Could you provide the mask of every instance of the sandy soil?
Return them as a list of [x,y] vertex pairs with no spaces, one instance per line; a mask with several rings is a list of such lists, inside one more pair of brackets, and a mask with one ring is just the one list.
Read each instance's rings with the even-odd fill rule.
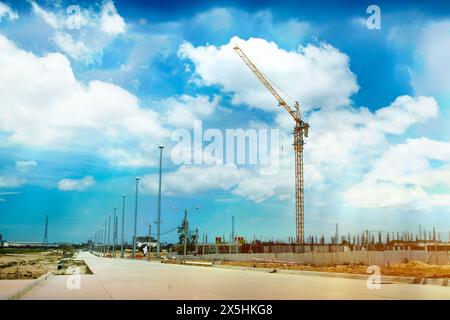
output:
[[[411,262],[391,265],[390,267],[381,267],[381,275],[433,278],[450,278],[450,265],[438,266],[440,265],[429,265],[420,261],[409,261]],[[319,266],[287,264],[279,263],[247,262],[240,262],[224,261],[221,265],[229,265],[247,267],[278,269],[297,270],[308,271],[329,272],[358,274],[366,274],[367,266],[363,265],[348,265],[326,266],[321,267]]]
[[11,253],[5,254],[0,254],[0,279],[35,279],[48,272],[57,272],[57,266],[62,257],[62,253],[55,250],[49,250],[49,251],[15,254]]

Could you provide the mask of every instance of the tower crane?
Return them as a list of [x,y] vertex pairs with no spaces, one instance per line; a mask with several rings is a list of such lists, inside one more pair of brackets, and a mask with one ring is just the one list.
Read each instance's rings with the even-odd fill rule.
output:
[[303,121],[301,116],[299,103],[296,100],[293,108],[287,104],[274,88],[269,81],[258,69],[245,54],[237,44],[233,48],[235,51],[249,68],[276,99],[278,100],[279,106],[283,107],[291,116],[295,123],[294,132],[294,138],[295,166],[295,179],[296,213],[296,239],[297,243],[304,244],[304,184],[303,161],[304,137],[308,137],[309,124]]

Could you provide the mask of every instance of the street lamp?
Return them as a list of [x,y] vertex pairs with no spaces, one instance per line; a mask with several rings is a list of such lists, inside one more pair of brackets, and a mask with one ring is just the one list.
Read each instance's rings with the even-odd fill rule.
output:
[[112,254],[114,258],[116,257],[115,254],[116,236],[116,207],[114,207],[114,211],[113,226],[112,246]]
[[111,226],[111,216],[109,213],[108,218],[108,248],[107,252],[109,252],[110,248],[110,242],[111,244],[110,240]]
[[133,249],[132,258],[135,259],[136,241],[137,223],[137,218],[138,194],[138,187],[139,177],[136,177],[136,186],[135,205],[135,211],[134,224],[134,228],[133,245]]
[[157,248],[156,257],[160,259],[160,238],[161,210],[161,192],[162,172],[162,152],[164,148],[164,144],[159,146],[160,152],[160,157],[159,178],[159,186],[158,199],[157,226]]
[[125,201],[126,195],[122,195],[123,199],[122,207],[123,205],[122,216],[122,220],[121,237],[121,253],[120,257],[123,258],[124,256],[124,226],[125,208]]

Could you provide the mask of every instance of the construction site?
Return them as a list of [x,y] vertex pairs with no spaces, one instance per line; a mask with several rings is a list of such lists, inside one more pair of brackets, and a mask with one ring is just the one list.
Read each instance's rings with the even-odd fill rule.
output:
[[[149,129],[144,125],[131,129],[142,142],[134,144],[126,140],[127,148],[136,148],[129,153],[124,150],[102,148],[109,142],[113,145],[123,131],[100,127],[108,134],[96,152],[109,157],[110,167],[103,162],[95,163],[100,173],[98,182],[89,174],[80,180],[64,178],[55,183],[53,190],[45,184],[45,192],[59,192],[61,203],[38,207],[44,212],[42,241],[17,241],[0,237],[0,299],[18,300],[65,299],[353,299],[450,299],[450,230],[423,215],[412,230],[402,226],[400,218],[379,231],[381,217],[362,219],[363,223],[343,225],[342,221],[351,220],[344,207],[330,212],[326,218],[316,219],[313,232],[308,228],[309,206],[308,173],[308,147],[315,129],[314,123],[300,101],[291,98],[264,73],[245,49],[246,41],[229,47],[201,47],[199,55],[226,49],[239,61],[252,78],[247,94],[256,92],[253,86],[270,93],[274,108],[289,119],[291,139],[288,152],[293,165],[289,176],[293,178],[289,196],[277,198],[277,206],[271,211],[258,210],[262,199],[238,190],[236,182],[220,182],[207,203],[220,209],[212,222],[203,217],[199,228],[189,221],[188,212],[199,210],[200,206],[190,207],[202,191],[208,190],[208,181],[194,179],[206,169],[202,167],[178,181],[186,166],[166,163],[163,151],[166,137],[159,133],[165,130],[160,122]],[[256,220],[275,233],[282,229],[271,228],[265,220],[288,212],[292,227],[281,237],[260,233],[257,227],[245,232],[236,231],[234,198],[218,197],[225,193],[231,197],[238,195],[253,203],[238,213],[245,214],[255,208],[255,215],[265,212]],[[386,207],[393,212],[405,204],[404,214],[421,200],[435,204],[446,199],[423,195],[425,191],[412,188],[414,182],[426,179],[419,174],[410,180],[392,175],[407,186],[402,191],[400,202]],[[184,215],[182,222],[169,215],[162,203],[167,197],[187,209],[171,208]],[[388,118],[382,110],[379,114],[364,107],[361,114],[367,122]],[[126,120],[128,126],[141,118],[161,120],[148,110]],[[36,161],[20,162],[15,170],[24,174],[38,165]],[[185,42],[174,56],[179,57],[199,52]],[[397,112],[408,119],[424,117],[419,111],[415,113],[406,107]],[[186,111],[179,112],[174,99],[163,103],[174,103],[175,122],[182,122]],[[82,241],[50,241],[53,231],[61,238],[70,239],[72,230],[76,239],[87,239]],[[0,181],[19,188],[27,179],[4,179]],[[72,209],[72,216],[64,218],[64,209],[80,200],[80,209]],[[30,229],[21,222],[15,224],[21,231],[20,236],[27,239]],[[444,178],[437,177],[438,186],[425,186],[443,193]],[[233,91],[220,82],[211,80],[225,95]],[[138,98],[123,94],[134,108],[139,110]],[[149,131],[159,145],[143,145]],[[417,167],[429,167],[425,155],[414,163]],[[155,159],[145,159],[139,147],[151,151]],[[358,209],[384,210],[383,206],[362,205]],[[388,130],[383,128],[377,139],[387,144],[385,135]],[[328,210],[316,203],[315,217]],[[229,174],[245,177],[236,165]],[[21,191],[4,191],[2,196],[21,195]],[[131,164],[127,171],[116,169],[124,162]],[[193,76],[185,81],[190,85],[201,81]],[[142,201],[140,197],[153,200],[154,195],[157,206]],[[85,196],[94,191],[97,182],[98,198]],[[274,187],[268,194],[273,200],[279,190]],[[114,174],[118,176],[102,184],[100,180]],[[256,185],[274,182],[256,179],[252,183]],[[17,210],[28,212],[29,206],[21,204]],[[64,224],[53,227],[53,216]],[[378,219],[376,227],[370,227],[370,219]],[[224,180],[224,176],[213,172],[215,179]],[[215,112],[215,108],[201,111],[209,115]],[[137,79],[132,79],[134,89],[139,88]],[[87,91],[99,84],[92,80]],[[318,51],[331,49],[322,43]],[[149,176],[137,176],[148,168]],[[4,227],[11,235],[14,231],[12,227]],[[266,56],[274,65],[276,57]],[[278,115],[267,113],[271,121]],[[83,171],[89,166],[84,157]],[[120,115],[113,121],[120,122],[124,116]],[[199,188],[192,191],[191,184],[197,184]],[[121,64],[124,73],[130,68]],[[444,157],[437,156],[435,162],[440,162]],[[215,104],[207,98],[201,102]],[[161,229],[165,218],[167,229]],[[371,129],[381,125],[370,123]],[[209,77],[202,85],[208,87]],[[354,127],[362,126],[358,119]],[[412,194],[413,200],[403,199]],[[350,113],[358,113],[349,106]],[[140,28],[147,24],[142,19]],[[285,204],[293,205],[287,211]],[[283,51],[290,55],[296,51]],[[384,180],[373,174],[383,184]],[[119,205],[112,207],[112,200]],[[191,71],[186,64],[183,69]]]

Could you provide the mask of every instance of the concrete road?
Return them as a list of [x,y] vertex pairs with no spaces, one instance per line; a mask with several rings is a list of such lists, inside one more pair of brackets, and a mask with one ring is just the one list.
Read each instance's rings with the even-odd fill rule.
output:
[[43,285],[34,289],[22,298],[27,299],[450,299],[450,287],[443,287],[428,285],[406,284],[382,284],[379,290],[371,290],[367,289],[365,280],[361,280],[290,274],[273,273],[211,267],[186,266],[134,260],[107,259],[99,258],[85,252],[80,254],[78,258],[84,259],[95,275],[85,275],[80,278],[81,289],[69,289],[66,285],[68,276],[56,276]]

